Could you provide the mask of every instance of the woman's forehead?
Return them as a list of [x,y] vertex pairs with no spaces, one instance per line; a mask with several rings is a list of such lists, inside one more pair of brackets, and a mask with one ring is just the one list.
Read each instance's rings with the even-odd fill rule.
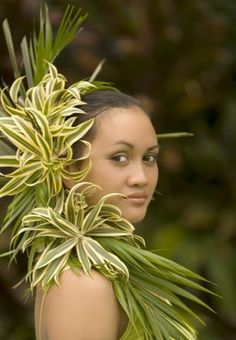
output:
[[97,121],[104,122],[104,124],[108,124],[113,125],[120,123],[124,123],[125,124],[126,122],[134,120],[135,121],[147,121],[151,124],[151,120],[147,113],[143,111],[140,107],[136,106],[131,106],[129,107],[116,107],[108,108],[101,113],[96,118]]
[[150,119],[146,113],[142,111],[139,107],[130,107],[128,108],[112,108],[111,110],[107,110],[97,117],[96,124],[96,130],[95,139],[106,140],[111,143],[120,140],[127,139],[132,141],[132,139],[144,138],[143,142],[150,139],[150,143],[155,143],[156,139],[156,134]]

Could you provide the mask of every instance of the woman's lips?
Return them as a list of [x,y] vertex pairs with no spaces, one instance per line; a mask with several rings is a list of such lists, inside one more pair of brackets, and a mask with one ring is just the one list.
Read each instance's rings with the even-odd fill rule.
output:
[[128,202],[134,205],[141,205],[145,204],[147,199],[147,195],[144,193],[133,193],[129,195],[127,195]]

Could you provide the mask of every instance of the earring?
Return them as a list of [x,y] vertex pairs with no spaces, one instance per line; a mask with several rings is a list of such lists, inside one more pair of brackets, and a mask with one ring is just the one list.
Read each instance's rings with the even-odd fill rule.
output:
[[155,190],[153,194],[153,196],[151,200],[151,201],[155,201],[156,199],[156,195],[162,195],[162,193],[160,191],[156,190]]

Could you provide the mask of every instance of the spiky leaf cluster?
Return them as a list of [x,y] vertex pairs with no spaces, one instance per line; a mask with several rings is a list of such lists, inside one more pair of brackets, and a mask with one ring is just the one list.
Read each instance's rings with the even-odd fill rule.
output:
[[[3,176],[9,181],[0,189],[0,197],[7,196],[15,196],[13,203],[15,216],[19,207],[19,216],[24,202],[28,202],[27,198],[32,197],[30,206],[48,206],[50,198],[63,195],[63,180],[81,181],[86,175],[90,167],[90,161],[79,171],[68,171],[69,167],[76,168],[76,164],[89,156],[89,143],[84,141],[87,151],[78,159],[74,159],[72,147],[74,143],[80,140],[93,124],[93,118],[80,124],[75,124],[79,114],[84,114],[81,106],[85,103],[81,99],[81,94],[94,87],[90,82],[81,81],[65,88],[66,79],[59,73],[54,65],[47,63],[48,72],[38,84],[28,89],[23,100],[19,91],[23,80],[22,76],[15,80],[10,89],[6,88],[1,91],[0,97],[2,109],[6,115],[0,118],[0,131],[15,148],[16,152],[12,155],[0,156],[0,167],[15,169]],[[7,218],[9,224],[9,214]]]
[[[128,278],[129,274],[127,267],[118,257],[104,248],[96,239],[100,237],[105,238],[128,238],[132,243],[134,227],[129,222],[122,218],[120,210],[116,207],[105,202],[115,194],[109,194],[103,197],[95,206],[89,207],[86,202],[87,195],[91,194],[91,189],[99,189],[90,183],[83,182],[76,185],[68,192],[66,192],[66,199],[58,202],[55,208],[48,207],[36,208],[23,218],[21,228],[13,239],[14,247],[27,252],[29,257],[27,278],[28,278],[32,289],[40,283],[43,288],[47,288],[54,282],[59,283],[59,276],[61,272],[68,264],[70,257],[74,256],[78,259],[80,268],[89,275],[91,272],[92,267],[102,270],[108,275],[116,277],[120,273]],[[16,256],[13,251],[12,256]]]

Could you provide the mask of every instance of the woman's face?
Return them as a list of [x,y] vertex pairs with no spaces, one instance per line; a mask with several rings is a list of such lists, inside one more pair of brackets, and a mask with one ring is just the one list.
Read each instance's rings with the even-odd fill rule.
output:
[[148,206],[153,195],[158,179],[158,169],[156,161],[157,155],[159,150],[155,131],[148,116],[138,107],[131,107],[129,108],[114,108],[102,113],[97,119],[96,133],[91,143],[91,155],[92,167],[88,175],[85,180],[96,184],[102,188],[102,190],[96,190],[90,198],[88,204],[96,204],[99,199],[106,194],[111,193],[120,193],[127,196],[127,199],[119,196],[109,199],[109,202],[119,207],[123,217],[134,223],[141,221],[144,217]]

